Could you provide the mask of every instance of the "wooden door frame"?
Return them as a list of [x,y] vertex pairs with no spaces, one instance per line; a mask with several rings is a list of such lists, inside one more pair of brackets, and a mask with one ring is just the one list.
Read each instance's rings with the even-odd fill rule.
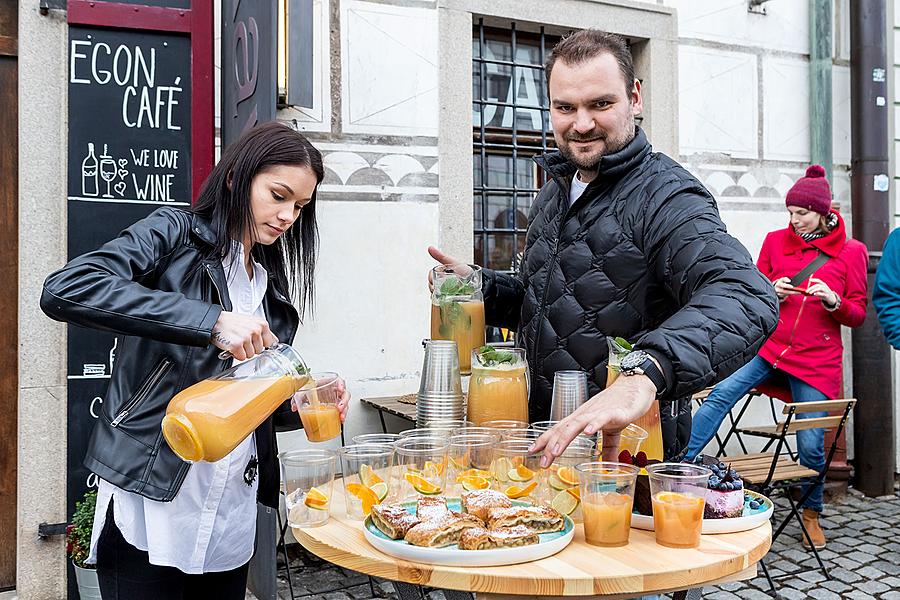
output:
[[0,112],[0,281],[4,282],[0,290],[0,365],[0,414],[5,415],[0,421],[0,591],[14,588],[16,584],[17,522],[18,323],[18,69],[17,2],[1,2],[0,7],[0,104],[3,108]]

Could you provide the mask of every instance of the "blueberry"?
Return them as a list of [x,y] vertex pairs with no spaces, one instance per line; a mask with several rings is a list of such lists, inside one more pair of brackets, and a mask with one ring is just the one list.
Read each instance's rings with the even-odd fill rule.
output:
[[759,509],[760,505],[757,500],[752,500],[749,504],[749,508],[753,510]]

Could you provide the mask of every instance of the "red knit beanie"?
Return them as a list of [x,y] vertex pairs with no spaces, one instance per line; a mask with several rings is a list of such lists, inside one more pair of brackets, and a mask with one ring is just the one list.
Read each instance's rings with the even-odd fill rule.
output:
[[825,169],[820,165],[811,165],[807,169],[805,177],[799,179],[786,194],[786,205],[801,207],[823,215],[829,215],[831,206],[832,196],[828,181],[825,177]]

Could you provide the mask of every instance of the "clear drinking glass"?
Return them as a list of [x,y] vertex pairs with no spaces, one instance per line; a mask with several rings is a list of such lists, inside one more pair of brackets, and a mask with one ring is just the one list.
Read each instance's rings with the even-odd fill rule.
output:
[[414,499],[419,497],[441,494],[446,486],[449,440],[449,436],[414,436],[402,438],[395,443],[395,460],[399,501]]
[[580,407],[588,398],[587,376],[583,371],[565,370],[555,372],[552,395],[550,419],[556,421],[562,420]]
[[312,381],[303,386],[294,396],[294,402],[298,409],[300,419],[309,441],[314,442],[323,442],[339,436],[341,432],[340,412],[337,406],[341,398],[340,385],[340,379],[337,373],[329,372],[311,373]]
[[419,437],[444,437],[448,438],[455,434],[455,429],[449,428],[414,428],[402,431],[399,433],[400,439]]
[[596,460],[596,452],[594,442],[587,442],[576,438],[545,471],[540,495],[541,503],[569,516],[577,523],[582,522],[582,510],[581,497],[578,479],[574,469],[576,465]]
[[358,444],[341,447],[340,453],[347,517],[353,519],[365,519],[369,514],[373,505],[381,503],[389,497],[391,491],[394,451],[392,446],[381,444]]
[[[640,450],[643,443],[648,437],[648,432],[634,424],[630,424],[620,432],[618,445],[610,444],[615,446],[615,455],[617,456],[623,451],[627,450],[631,456],[636,455]],[[604,450],[603,433],[598,431],[597,438],[597,444],[598,450],[602,452]],[[607,442],[611,439],[608,435]]]
[[532,441],[520,439],[506,439],[494,444],[494,456],[491,467],[494,479],[494,488],[506,494],[509,498],[529,501],[533,504],[539,504],[543,471],[540,465],[541,453],[532,453],[528,451]]
[[295,527],[314,527],[324,524],[329,518],[336,461],[334,452],[323,449],[306,449],[280,453],[281,479],[285,498],[288,523]]
[[706,492],[711,471],[702,466],[685,463],[658,463],[646,467],[649,478],[656,542],[661,545],[676,548],[693,548],[699,546],[705,503]]
[[361,434],[353,436],[351,440],[353,444],[380,444],[391,445],[400,438],[400,434],[390,433],[370,433],[366,434]]
[[448,455],[449,459],[449,471],[447,481],[448,495],[458,495],[465,491],[470,491],[489,488],[492,480],[491,464],[494,453],[494,446],[497,440],[493,435],[465,434],[453,435],[449,441]]
[[586,542],[600,546],[625,546],[629,539],[635,484],[639,469],[633,465],[611,462],[589,462],[576,465],[575,471],[580,485],[585,535]]

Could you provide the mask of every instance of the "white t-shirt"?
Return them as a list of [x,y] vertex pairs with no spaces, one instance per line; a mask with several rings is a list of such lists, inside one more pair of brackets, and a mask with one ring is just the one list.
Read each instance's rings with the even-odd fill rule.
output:
[[[119,488],[101,479],[99,487],[88,563],[95,563],[97,542],[104,525],[109,502],[114,501],[114,519],[125,540],[132,546],[148,553],[150,564],[174,567],[188,574],[228,571],[244,565],[252,556],[256,532],[258,476],[247,483],[244,476],[250,460],[257,457],[255,435],[250,435],[229,454],[215,463],[199,462],[192,465],[178,493],[171,502],[158,502]],[[234,312],[266,318],[262,302],[267,288],[268,276],[264,268],[254,261],[252,281],[243,265],[243,246],[236,241],[231,253],[222,260]]]
[[570,206],[572,206],[582,194],[588,185],[588,183],[582,182],[577,173],[573,176],[570,190],[569,199]]

